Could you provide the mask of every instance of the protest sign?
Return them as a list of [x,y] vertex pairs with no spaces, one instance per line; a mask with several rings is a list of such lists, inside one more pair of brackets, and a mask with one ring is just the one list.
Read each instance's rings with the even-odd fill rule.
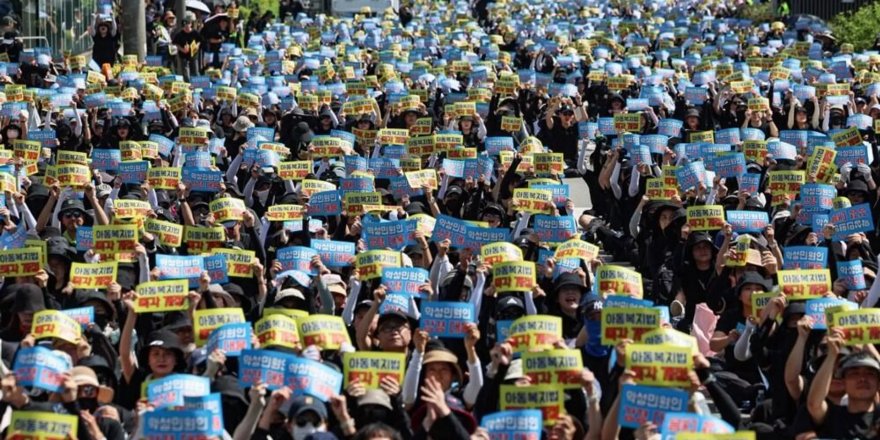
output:
[[299,333],[304,346],[316,345],[326,350],[336,350],[344,344],[351,344],[351,342],[347,328],[341,317],[335,316],[317,314],[308,316],[297,320],[299,328]]
[[466,325],[476,323],[476,315],[474,305],[470,303],[443,301],[426,301],[421,304],[421,316],[419,322],[419,326],[433,336],[447,338],[464,338],[467,332]]
[[483,261],[490,266],[493,266],[498,263],[521,261],[523,260],[522,250],[517,246],[513,244],[505,242],[498,242],[485,245],[481,248],[481,256]]
[[832,323],[834,328],[842,331],[846,345],[873,344],[880,342],[880,309],[876,308],[864,308],[856,310],[847,310],[835,311],[832,316]]
[[702,434],[725,433],[734,433],[736,429],[722,419],[711,415],[703,415],[694,413],[680,412],[665,413],[660,432],[664,439],[672,439],[676,440],[680,438],[680,433],[698,433]]
[[381,277],[382,269],[386,267],[400,267],[402,262],[400,252],[384,250],[370,250],[356,255],[356,265],[360,279],[367,280]]
[[637,342],[641,341],[642,335],[648,332],[660,327],[661,321],[660,310],[653,308],[623,307],[606,307],[602,309],[601,317],[602,321],[601,327],[602,331],[601,341],[603,345],[613,345],[624,339],[630,339]]
[[831,291],[831,277],[828,269],[818,269],[802,270],[782,270],[777,273],[780,290],[790,299],[807,299],[815,297],[821,297],[826,293]]
[[261,347],[283,347],[296,350],[301,349],[298,325],[296,320],[285,315],[277,314],[264,314],[264,317],[254,324],[254,330]]
[[833,210],[829,222],[835,226],[834,240],[845,241],[849,235],[861,232],[867,232],[875,230],[874,229],[870,203],[864,203],[857,205]]
[[626,348],[626,357],[625,361],[626,369],[631,370],[635,373],[635,381],[640,384],[667,387],[688,387],[691,383],[688,374],[693,368],[692,347],[685,347],[668,344],[629,344]]
[[172,374],[161,379],[157,379],[150,382],[146,386],[148,402],[156,408],[184,406],[184,397],[200,397],[210,394],[210,378],[186,374]]
[[523,374],[529,377],[531,385],[557,385],[567,389],[577,389],[581,387],[581,376],[583,369],[581,354],[578,350],[564,349],[555,349],[539,352],[527,352],[522,355]]
[[227,357],[236,357],[240,355],[242,350],[247,350],[251,349],[252,343],[252,329],[250,323],[232,323],[220,326],[213,330],[210,335],[206,347],[206,352],[210,354],[217,350],[222,350]]
[[303,272],[314,275],[317,274],[312,266],[312,259],[319,254],[313,249],[301,246],[289,246],[281,248],[276,251],[276,259],[281,265],[281,271],[297,270]]
[[173,255],[157,254],[155,267],[160,270],[160,280],[177,279],[198,279],[205,269],[204,264],[204,258],[200,256],[177,256]]
[[602,265],[597,268],[596,275],[596,281],[600,295],[604,296],[609,292],[613,292],[614,294],[627,295],[637,298],[642,298],[643,294],[642,279],[641,274],[633,270],[621,266],[613,265]]
[[767,213],[762,211],[730,210],[726,212],[726,220],[732,227],[734,232],[741,233],[762,233],[769,224],[769,218]]
[[828,253],[828,248],[812,246],[787,246],[783,248],[783,269],[821,269],[827,267]]
[[74,288],[81,289],[105,289],[117,279],[117,262],[99,263],[81,263],[75,262],[71,264],[70,275],[70,280]]
[[538,190],[527,188],[514,188],[513,201],[514,208],[520,211],[539,214],[549,212],[553,206],[553,196],[551,192],[546,190]]
[[195,255],[209,253],[216,248],[221,248],[226,240],[226,233],[223,226],[208,227],[192,226],[188,225],[184,227],[184,240],[186,243],[189,255]]
[[24,248],[0,250],[0,276],[8,277],[31,276],[37,274],[41,269],[43,256],[44,254],[42,249],[37,247],[24,247]]
[[536,284],[536,268],[534,262],[515,261],[495,264],[492,268],[493,282],[496,292],[523,291],[521,292],[530,291]]
[[181,246],[184,232],[184,226],[179,224],[166,221],[149,218],[144,222],[145,230],[154,235],[160,244],[166,246],[175,248]]
[[842,261],[836,261],[838,279],[836,281],[841,281],[848,291],[864,290],[867,288],[865,278],[864,269],[861,260]]
[[562,339],[562,323],[560,317],[547,315],[531,315],[521,317],[515,320],[510,326],[508,340],[516,352],[525,352],[546,350],[552,348],[554,343]]
[[193,328],[196,344],[200,346],[204,344],[210,336],[211,332],[220,327],[227,324],[241,323],[246,322],[242,309],[238,308],[217,308],[213,309],[199,309],[194,312],[193,321]]
[[105,253],[112,253],[133,252],[138,242],[138,227],[135,225],[96,225],[92,227],[93,237],[93,248],[96,252]]
[[344,386],[348,387],[351,383],[356,381],[362,384],[368,389],[381,389],[379,385],[384,378],[394,379],[399,384],[403,384],[406,367],[406,355],[402,353],[386,353],[373,351],[365,352],[349,352],[343,354],[343,364]]
[[189,292],[189,282],[185,279],[177,279],[179,280],[159,281],[154,281],[142,283],[137,285],[136,290],[138,297],[134,304],[136,313],[151,313],[183,310],[187,310],[190,304],[188,296]]
[[413,234],[417,227],[417,222],[410,220],[400,220],[398,221],[389,221],[364,223],[362,235],[368,249],[386,249],[401,250],[406,246],[413,242]]
[[523,410],[512,410],[496,412],[486,415],[482,418],[480,426],[488,432],[489,440],[510,440],[514,439],[523,440],[539,440],[542,432],[542,411],[535,409],[525,409]]
[[543,421],[545,426],[553,425],[565,412],[564,405],[564,390],[559,385],[532,385],[528,386],[506,385],[501,385],[500,394],[500,408],[502,411],[523,409],[536,409],[541,411]]
[[618,416],[618,422],[621,426],[635,429],[646,423],[653,423],[658,426],[662,424],[665,413],[670,412],[681,412],[686,410],[689,398],[687,392],[683,390],[640,385],[624,384],[620,394],[620,404]]
[[78,415],[59,414],[52,412],[17,410],[12,412],[10,422],[7,429],[6,438],[10,440],[58,440],[77,437],[79,421]]
[[36,346],[34,347],[22,347],[16,352],[15,361],[12,369],[18,386],[31,387],[52,392],[61,392],[64,386],[65,374],[73,367],[69,359],[57,354],[45,347]]
[[388,293],[401,293],[410,296],[416,296],[425,298],[422,294],[420,290],[423,285],[428,282],[429,274],[427,270],[419,268],[396,268],[388,267],[382,269],[382,285],[387,288]]
[[820,330],[824,330],[828,328],[826,310],[835,307],[841,307],[835,310],[857,310],[859,305],[844,299],[832,298],[816,298],[805,301],[805,315],[813,318],[813,329]]
[[228,249],[224,248],[217,248],[212,251],[214,255],[222,255],[226,258],[229,277],[236,277],[251,278],[254,276],[253,269],[253,264],[256,259],[255,251],[249,250]]

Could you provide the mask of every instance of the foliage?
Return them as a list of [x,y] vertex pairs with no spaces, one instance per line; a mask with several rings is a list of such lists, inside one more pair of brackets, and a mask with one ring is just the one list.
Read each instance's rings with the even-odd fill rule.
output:
[[268,10],[273,12],[277,18],[279,14],[279,0],[245,0],[240,6],[240,16],[243,20],[247,20],[254,9],[258,9],[261,15]]
[[839,14],[832,19],[830,25],[833,35],[838,39],[839,43],[852,43],[856,51],[864,50],[873,46],[877,32],[877,23],[880,22],[880,2],[871,2],[854,11],[846,12]]
[[773,22],[776,18],[776,12],[773,7],[773,2],[767,1],[767,2],[750,5],[744,4],[738,9],[736,14],[739,18],[752,20],[754,23]]

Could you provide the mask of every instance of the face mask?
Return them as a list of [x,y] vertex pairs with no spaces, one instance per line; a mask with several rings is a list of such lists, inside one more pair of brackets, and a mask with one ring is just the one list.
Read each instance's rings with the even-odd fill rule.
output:
[[120,338],[120,330],[117,328],[105,327],[104,332],[105,336],[109,339],[112,344],[117,344]]
[[294,440],[305,440],[306,437],[316,432],[323,431],[325,430],[323,428],[319,429],[310,423],[306,423],[304,426],[294,425],[292,432],[292,436]]
[[266,203],[269,195],[270,190],[268,189],[266,190],[260,191],[256,191],[257,196],[259,201],[260,201],[260,204],[265,206]]

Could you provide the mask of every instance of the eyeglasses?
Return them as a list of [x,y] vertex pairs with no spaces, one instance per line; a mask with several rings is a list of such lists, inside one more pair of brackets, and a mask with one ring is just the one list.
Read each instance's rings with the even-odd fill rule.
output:
[[379,333],[390,333],[397,332],[402,333],[406,330],[409,330],[409,326],[405,323],[401,323],[397,324],[391,323],[393,324],[385,324],[378,328]]

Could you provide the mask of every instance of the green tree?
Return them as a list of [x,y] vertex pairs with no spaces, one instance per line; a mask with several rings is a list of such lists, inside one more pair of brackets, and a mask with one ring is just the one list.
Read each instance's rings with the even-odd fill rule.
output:
[[833,18],[830,23],[831,30],[840,43],[851,43],[856,51],[868,49],[874,45],[875,39],[878,32],[877,24],[880,23],[880,2],[872,2],[854,11],[846,12],[839,14]]

